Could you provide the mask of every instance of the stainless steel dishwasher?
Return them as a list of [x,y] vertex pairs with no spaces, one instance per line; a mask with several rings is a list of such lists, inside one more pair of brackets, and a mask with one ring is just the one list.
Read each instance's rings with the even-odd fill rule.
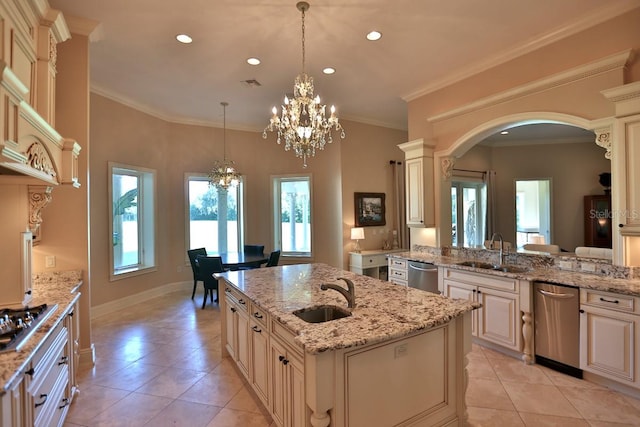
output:
[[579,368],[579,330],[580,326],[579,303],[579,289],[574,287],[558,285],[540,282],[534,282],[535,349],[536,363],[560,371],[578,378],[582,378],[582,372]]
[[434,264],[415,261],[409,261],[408,266],[408,286],[434,293],[440,293],[438,289],[438,269]]

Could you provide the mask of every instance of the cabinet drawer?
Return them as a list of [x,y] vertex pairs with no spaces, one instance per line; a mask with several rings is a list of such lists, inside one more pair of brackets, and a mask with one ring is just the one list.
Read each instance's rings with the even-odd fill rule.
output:
[[390,258],[389,262],[389,266],[393,269],[395,268],[400,269],[407,269],[407,260],[405,259],[394,258]]
[[398,280],[406,281],[407,279],[407,274],[408,274],[406,270],[400,270],[394,269],[392,268],[389,272],[389,281]]
[[581,289],[580,294],[581,303],[583,304],[600,307],[604,307],[615,310],[625,312],[640,314],[640,307],[638,303],[638,298],[632,296],[607,292],[591,290],[589,289]]
[[518,292],[518,280],[513,278],[501,277],[490,274],[482,274],[463,271],[448,268],[444,270],[445,274],[444,278],[475,285],[514,292]]
[[248,311],[248,298],[239,291],[226,283],[225,288],[225,293],[230,300],[236,303],[237,307],[242,310],[246,312]]
[[[54,329],[54,334],[49,337],[42,348],[42,355],[36,354],[37,360],[32,361],[32,378],[27,391],[29,395],[29,400],[32,406],[34,420],[38,422],[41,412],[47,421],[51,416],[47,415],[52,409],[52,405],[57,406],[60,402],[62,395],[62,391],[57,391],[60,387],[59,383],[63,381],[65,387],[68,380],[68,358],[66,351],[68,336],[67,329],[63,326],[63,322],[60,322]],[[46,421],[43,425],[47,425]]]
[[268,325],[268,316],[267,312],[262,309],[252,302],[250,305],[250,310],[251,318],[257,323],[261,325],[266,328]]
[[272,335],[280,339],[281,342],[287,346],[287,348],[296,352],[301,356],[303,352],[300,346],[294,341],[295,335],[277,321],[273,319],[272,324]]
[[408,284],[407,280],[398,279],[398,278],[391,277],[390,276],[389,281],[395,284],[404,286],[408,286]]

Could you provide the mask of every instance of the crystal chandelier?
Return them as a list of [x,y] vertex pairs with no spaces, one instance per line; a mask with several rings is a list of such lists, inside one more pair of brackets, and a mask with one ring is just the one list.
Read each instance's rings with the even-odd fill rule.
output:
[[301,157],[303,161],[303,167],[307,168],[307,158],[315,155],[316,149],[322,150],[327,142],[332,143],[332,130],[341,131],[340,138],[345,139],[345,133],[335,113],[335,107],[331,106],[329,119],[325,117],[325,111],[326,105],[320,103],[319,95],[314,97],[314,89],[313,78],[307,75],[305,71],[305,13],[310,7],[309,3],[302,1],[297,3],[296,7],[302,14],[302,73],[296,77],[294,85],[294,96],[292,100],[285,96],[281,115],[279,118],[277,108],[273,107],[273,115],[269,124],[263,132],[263,138],[267,139],[267,131],[277,131],[277,143],[285,142],[285,151],[293,149],[297,157]]
[[221,190],[225,191],[230,187],[234,187],[240,182],[240,174],[234,169],[235,162],[226,159],[226,108],[229,104],[226,102],[221,102],[223,109],[223,160],[216,160],[209,174],[210,184]]

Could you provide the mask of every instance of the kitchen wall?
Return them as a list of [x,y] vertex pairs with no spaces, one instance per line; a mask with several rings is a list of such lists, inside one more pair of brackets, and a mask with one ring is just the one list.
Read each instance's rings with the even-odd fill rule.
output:
[[[91,280],[92,306],[107,304],[168,284],[184,282],[188,287],[192,277],[186,256],[184,193],[184,174],[188,172],[208,172],[213,159],[222,158],[223,130],[218,128],[170,123],[97,94],[91,94],[91,154],[90,158],[91,194]],[[353,220],[353,191],[391,192],[389,160],[403,158],[396,145],[406,141],[406,132],[342,120],[347,136],[345,140],[337,139],[311,159],[306,170],[302,169],[302,161],[276,143],[273,134],[265,141],[260,132],[236,131],[227,126],[227,158],[234,160],[238,169],[245,177],[246,201],[246,242],[264,243],[266,252],[273,249],[271,225],[270,175],[310,172],[313,176],[314,210],[313,215],[314,259],[308,260],[347,268],[345,251],[350,250],[349,230]],[[113,282],[109,281],[109,243],[107,182],[109,161],[150,168],[157,170],[158,200],[157,271]],[[372,247],[382,247],[381,241],[374,238],[366,243]],[[212,110],[217,111],[220,100],[213,99]],[[387,222],[393,224],[393,211],[387,213]],[[233,100],[229,100],[228,111],[233,108]]]
[[584,245],[583,210],[583,195],[603,194],[603,188],[598,182],[598,174],[610,171],[611,162],[604,157],[605,151],[593,141],[581,143],[564,143],[526,144],[521,145],[514,144],[492,147],[477,144],[456,162],[455,168],[478,170],[496,170],[496,217],[497,231],[504,235],[505,240],[515,243],[515,179],[537,179],[552,178],[552,226],[553,243],[568,251],[573,251],[575,247]]
[[[640,48],[640,7],[584,30],[577,29],[562,40],[548,39],[545,45],[530,47],[529,51],[509,60],[498,59],[494,65],[486,64],[480,72],[450,85],[428,88],[408,102],[409,140],[422,139],[436,144],[436,162],[443,157],[459,157],[480,141],[505,126],[526,124],[528,120],[545,119],[550,121],[563,117],[559,122],[577,125],[597,124],[596,120],[615,116],[614,104],[603,96],[602,91],[631,82],[640,81],[640,62],[635,54]],[[438,231],[448,229],[446,219],[450,214],[448,188],[439,163],[435,167],[434,184],[436,195],[430,207],[435,209],[438,228],[432,236],[416,241],[415,237],[420,235],[412,232],[412,244],[441,244],[448,233]],[[623,56],[627,62],[611,66],[594,67],[604,62],[612,63]],[[580,72],[593,66],[588,72]]]

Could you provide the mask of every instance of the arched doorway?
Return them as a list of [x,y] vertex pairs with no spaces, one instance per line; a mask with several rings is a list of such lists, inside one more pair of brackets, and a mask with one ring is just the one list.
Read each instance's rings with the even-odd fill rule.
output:
[[[436,172],[436,217],[438,246],[451,246],[453,242],[449,232],[452,228],[451,198],[452,190],[460,179],[456,177],[456,164],[471,150],[491,136],[505,130],[526,127],[530,125],[552,124],[556,127],[569,127],[582,129],[582,146],[587,146],[591,152],[590,157],[596,156],[599,167],[607,169],[592,173],[597,187],[597,174],[612,169],[607,156],[608,152],[596,145],[595,127],[592,122],[583,118],[569,115],[549,112],[533,112],[510,115],[495,119],[476,127],[457,140],[449,149],[434,153]],[[504,179],[496,186],[501,192],[493,197],[501,202],[493,212],[487,212],[495,218],[503,218],[499,225],[491,227],[491,221],[487,221],[486,229],[489,236],[495,231],[500,231],[508,241],[515,243],[517,236],[517,222],[515,209],[516,191],[514,178],[505,183]],[[557,213],[558,222],[561,226],[559,235],[564,243],[563,250],[573,251],[576,246],[582,245],[582,197],[592,191],[598,191],[598,188],[586,188],[581,182],[576,191],[585,193],[575,195],[572,203],[570,216],[564,212],[570,208],[564,206]],[[530,179],[545,179],[549,177],[548,169],[552,166],[544,164],[540,169],[546,170],[538,175],[534,172],[524,172],[518,176]],[[558,181],[560,190],[557,197],[561,201],[570,200],[562,194],[571,186],[565,173]],[[531,167],[532,158],[525,158],[520,160]],[[509,192],[510,198],[507,205],[505,192]],[[541,147],[536,147],[536,151],[545,151]],[[572,240],[566,236],[571,234],[575,236]],[[564,147],[566,151],[574,148]],[[567,230],[568,225],[573,229]],[[487,197],[491,197],[490,191]]]

